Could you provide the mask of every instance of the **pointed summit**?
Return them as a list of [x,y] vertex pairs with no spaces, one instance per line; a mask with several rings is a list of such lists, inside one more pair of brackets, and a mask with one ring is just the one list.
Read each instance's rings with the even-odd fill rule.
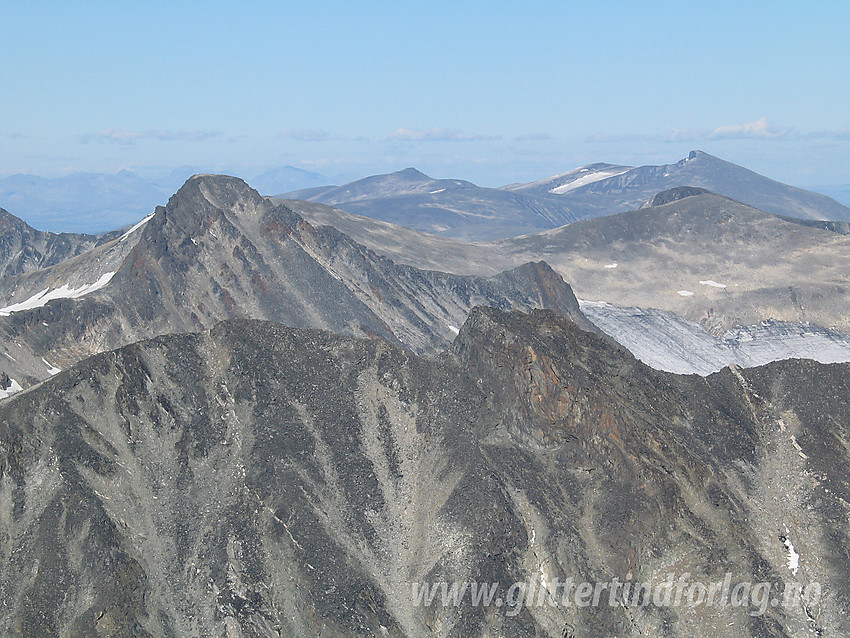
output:
[[410,179],[423,180],[431,180],[432,178],[417,169],[413,167],[409,167],[395,173],[389,174]]
[[190,198],[194,200],[200,197],[219,208],[226,209],[236,206],[237,202],[250,203],[258,205],[264,201],[263,197],[243,180],[237,177],[217,174],[196,174],[189,178],[171,199],[183,199]]

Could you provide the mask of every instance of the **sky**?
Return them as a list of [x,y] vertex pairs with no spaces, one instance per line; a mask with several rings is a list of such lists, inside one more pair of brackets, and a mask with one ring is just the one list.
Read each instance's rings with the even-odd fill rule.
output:
[[434,177],[463,178],[487,187],[534,180],[596,161],[634,165],[673,163],[697,148],[779,180],[800,186],[850,183],[850,87],[849,2],[456,2],[156,2],[52,2],[0,0],[0,176],[23,173],[54,177],[78,171],[114,173],[124,168],[151,177],[185,165],[246,176],[284,164],[320,173],[338,182],[414,166]]

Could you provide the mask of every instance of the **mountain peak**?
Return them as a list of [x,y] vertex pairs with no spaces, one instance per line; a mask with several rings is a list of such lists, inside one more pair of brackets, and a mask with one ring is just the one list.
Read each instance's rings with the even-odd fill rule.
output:
[[[381,176],[375,176],[378,177],[382,177],[391,181],[401,181],[405,183],[418,185],[426,183],[433,182],[435,179],[427,175],[414,167],[407,167],[407,168]],[[365,178],[368,180],[372,178]]]
[[641,208],[660,206],[689,197],[705,194],[709,194],[712,192],[703,188],[688,186],[681,186],[659,192],[655,195],[645,204]]
[[404,169],[396,172],[395,174],[399,176],[403,176],[409,178],[431,180],[432,178],[417,169],[413,167],[408,167]]
[[225,210],[236,207],[240,203],[245,204],[249,203],[255,206],[261,204],[264,200],[261,195],[243,180],[237,177],[219,174],[196,174],[188,179],[169,201],[169,208],[173,201],[189,200],[197,202],[204,200],[217,208]]

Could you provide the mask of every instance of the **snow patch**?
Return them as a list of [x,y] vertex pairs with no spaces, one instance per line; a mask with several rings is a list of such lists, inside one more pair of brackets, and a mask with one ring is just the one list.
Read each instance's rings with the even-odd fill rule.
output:
[[447,325],[448,329],[454,333],[456,335],[460,334],[459,333],[459,329],[456,326],[452,325]]
[[95,291],[105,286],[111,279],[116,272],[106,272],[97,281],[91,284],[85,284],[79,288],[71,288],[67,283],[58,288],[51,290],[47,288],[24,301],[0,309],[0,316],[7,316],[15,312],[41,307],[47,304],[50,300],[62,298],[78,298]]
[[791,434],[791,441],[793,446],[796,450],[801,458],[805,460],[809,457],[803,452],[801,447],[797,441],[795,435]]
[[127,231],[119,238],[119,242],[125,241],[130,235],[143,226],[152,219],[155,213],[152,213],[145,217],[139,222],[133,226]]
[[[550,193],[557,194],[562,194],[589,184],[626,173],[630,168],[618,170],[605,170],[594,172],[589,172],[566,184],[561,185],[549,190]],[[582,169],[580,172],[586,171],[588,169]]]
[[441,189],[430,191],[429,195],[430,194],[435,194],[443,192],[447,189],[443,188]]
[[701,285],[705,285],[718,288],[725,288],[728,286],[725,284],[719,283],[712,280],[700,280],[699,282]]
[[46,365],[48,369],[48,373],[52,376],[62,371],[61,370],[61,369],[52,365],[46,359],[42,357],[42,362]]
[[609,264],[605,265],[605,268],[609,269],[613,269],[617,268],[618,264],[616,263],[611,263],[613,264]]
[[676,292],[679,295],[685,297],[693,296],[695,294],[691,291],[685,290],[680,290]]
[[[732,328],[720,337],[710,334],[699,324],[667,311],[630,307],[622,308],[603,302],[579,301],[582,312],[599,328],[629,350],[640,360],[656,369],[682,374],[699,374],[705,376],[732,364],[747,368],[789,358],[804,358],[826,363],[850,362],[850,336],[846,333],[800,324],[771,322],[761,325]],[[796,453],[805,453],[795,445]]]
[[796,576],[799,566],[800,556],[796,551],[794,546],[789,537],[790,533],[787,526],[785,526],[786,534],[782,539],[788,553],[787,562],[789,570]]
[[13,394],[22,391],[23,389],[18,382],[14,379],[10,378],[10,382],[9,387],[4,389],[0,389],[0,399],[3,399],[7,398]]

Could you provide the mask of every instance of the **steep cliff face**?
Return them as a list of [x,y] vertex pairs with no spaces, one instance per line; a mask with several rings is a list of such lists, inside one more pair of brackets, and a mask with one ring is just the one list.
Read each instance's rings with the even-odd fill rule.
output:
[[119,240],[101,248],[102,255],[89,254],[92,275],[87,280],[72,268],[60,287],[63,272],[30,276],[29,289],[42,291],[0,311],[0,369],[25,387],[48,376],[51,369],[64,368],[92,354],[157,335],[202,330],[228,318],[266,319],[299,328],[317,328],[363,337],[379,337],[418,353],[434,353],[448,347],[473,306],[488,305],[507,310],[546,307],[572,317],[589,329],[569,286],[546,263],[529,263],[493,277],[453,275],[398,265],[366,248],[330,227],[314,227],[288,208],[262,197],[238,178],[203,175],[192,178],[132,236],[132,242]]
[[[617,346],[550,312],[518,313],[476,308],[449,353],[424,359],[381,340],[362,340],[254,321],[231,320],[201,334],[160,337],[96,356],[0,404],[0,632],[4,635],[128,636],[747,636],[846,635],[850,608],[848,547],[850,368],[792,360],[746,371],[728,369],[705,379],[653,372]],[[548,588],[555,578],[591,582],[659,582],[688,573],[693,581],[769,582],[820,583],[820,603],[804,606],[796,593],[788,605],[698,606],[635,605],[605,593],[599,605],[526,605],[422,604],[409,583],[497,583],[502,597],[516,581]]]

